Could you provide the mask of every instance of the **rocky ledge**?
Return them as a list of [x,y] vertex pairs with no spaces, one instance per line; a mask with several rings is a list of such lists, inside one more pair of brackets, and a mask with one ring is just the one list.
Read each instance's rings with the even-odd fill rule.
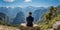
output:
[[39,25],[35,24],[33,24],[33,27],[28,27],[27,28],[26,23],[22,23],[21,25],[20,23],[19,29],[22,30],[40,30],[40,29]]

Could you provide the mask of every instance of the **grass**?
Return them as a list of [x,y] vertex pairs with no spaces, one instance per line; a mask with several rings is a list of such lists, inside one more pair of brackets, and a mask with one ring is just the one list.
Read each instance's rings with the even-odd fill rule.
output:
[[47,22],[43,22],[39,24],[41,28],[39,29],[43,30],[47,30],[53,28],[53,24],[58,21],[60,21],[60,15],[56,16],[58,17],[53,18],[50,20],[48,21],[50,22],[45,23]]

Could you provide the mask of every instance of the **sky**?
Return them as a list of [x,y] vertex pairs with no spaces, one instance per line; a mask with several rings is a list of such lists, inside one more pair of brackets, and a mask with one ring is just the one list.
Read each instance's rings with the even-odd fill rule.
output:
[[41,7],[45,7],[52,6],[56,6],[60,5],[60,0],[0,0],[0,7],[25,7],[30,6]]

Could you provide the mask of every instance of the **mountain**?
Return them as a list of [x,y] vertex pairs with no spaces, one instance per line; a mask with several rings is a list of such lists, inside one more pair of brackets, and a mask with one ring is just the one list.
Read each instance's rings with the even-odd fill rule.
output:
[[29,12],[32,12],[33,14],[34,11],[40,9],[44,9],[41,7],[37,7],[29,6],[25,8],[22,9],[26,12],[24,13],[27,18]]
[[24,12],[25,16],[26,17],[27,17],[29,12],[33,12],[32,13],[37,9],[35,7],[29,6],[27,7],[26,7],[23,9],[25,13]]
[[36,22],[40,19],[42,19],[44,14],[49,11],[47,8],[42,8],[44,7],[41,8],[34,11],[33,16],[35,20],[34,22]]
[[17,13],[16,17],[14,19],[13,24],[20,24],[25,22],[25,17],[24,19],[25,16],[23,12],[18,12],[20,13]]
[[41,7],[37,7],[29,6],[27,7],[22,8],[20,7],[13,7],[15,8],[7,7],[9,8],[5,7],[0,7],[0,12],[3,12],[7,14],[8,17],[9,15],[9,21],[12,22],[16,19],[17,21],[17,18],[23,18],[18,16],[22,15],[21,14],[21,13],[18,15],[16,15],[20,12],[22,12],[22,14],[24,14],[23,20],[25,16],[25,19],[27,17],[29,12],[31,11],[33,14],[33,16],[35,20],[34,22],[38,21],[37,20],[42,18],[44,13],[45,13],[49,10],[47,8]]
[[11,7],[7,8],[8,10],[8,14],[10,18],[10,22],[13,22],[13,20],[16,16],[17,13],[23,10],[21,9],[23,8],[18,7],[12,8]]
[[[13,8],[9,7],[8,9],[10,17],[11,17],[14,18],[18,12],[22,11],[22,8],[18,7]],[[14,17],[12,17],[12,16],[13,16]]]
[[4,23],[7,24],[9,23],[9,17],[4,13],[0,12],[0,25],[1,23],[4,24]]
[[0,7],[0,12],[2,12],[6,14],[8,14],[8,9],[5,7]]

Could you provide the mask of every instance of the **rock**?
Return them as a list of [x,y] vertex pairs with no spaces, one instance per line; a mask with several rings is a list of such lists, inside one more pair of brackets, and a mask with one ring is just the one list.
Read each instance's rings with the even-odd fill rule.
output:
[[59,21],[54,24],[53,25],[53,29],[56,30],[60,30],[60,21]]
[[57,30],[60,30],[60,24],[57,28]]
[[50,30],[54,30],[52,29],[47,29]]
[[27,28],[26,23],[22,23],[21,25],[20,23],[19,29],[22,30],[40,30],[40,28],[37,24],[33,24],[33,27],[28,27]]

